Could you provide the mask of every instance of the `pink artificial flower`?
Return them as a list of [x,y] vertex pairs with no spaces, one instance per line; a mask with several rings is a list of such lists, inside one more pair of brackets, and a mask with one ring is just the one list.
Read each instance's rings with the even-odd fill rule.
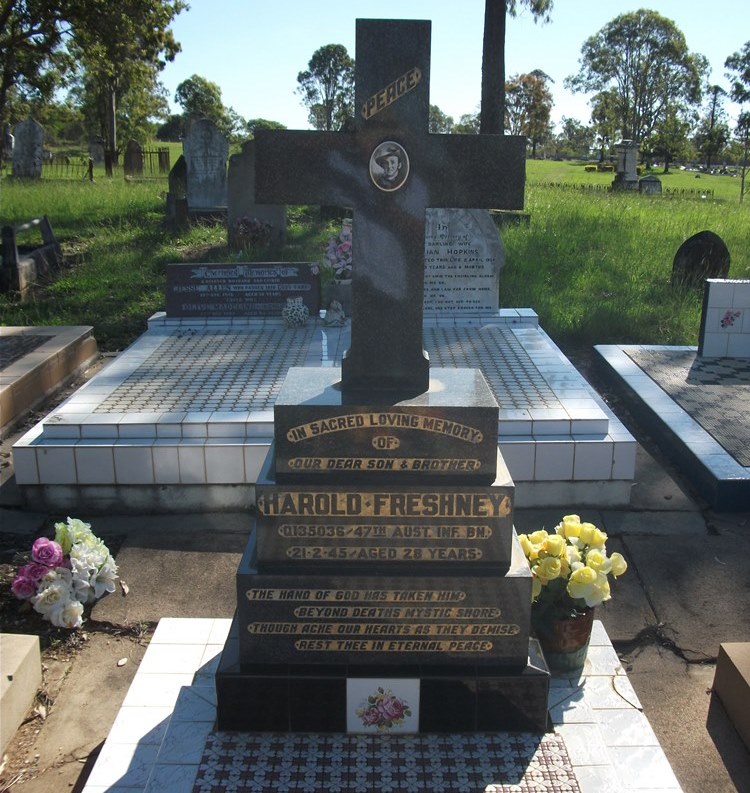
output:
[[405,709],[403,703],[395,697],[391,696],[386,698],[378,705],[385,718],[391,721],[397,720],[403,718]]
[[32,559],[33,561],[51,568],[59,567],[63,560],[63,552],[61,546],[56,542],[45,537],[41,537],[34,541],[32,548]]
[[49,572],[49,568],[42,564],[35,562],[31,562],[21,567],[18,572],[18,576],[26,578],[34,582],[38,582],[40,580]]
[[23,600],[27,600],[36,594],[37,586],[35,581],[31,579],[21,575],[19,570],[19,574],[16,576],[11,585],[11,590],[16,598]]

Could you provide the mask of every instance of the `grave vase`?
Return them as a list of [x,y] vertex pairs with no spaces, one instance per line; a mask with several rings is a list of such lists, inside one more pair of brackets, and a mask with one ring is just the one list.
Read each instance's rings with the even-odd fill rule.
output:
[[594,608],[588,608],[583,611],[576,611],[561,618],[554,608],[541,608],[536,604],[532,607],[531,618],[532,627],[541,646],[550,671],[565,672],[574,672],[581,669],[585,662],[594,619]]
[[341,304],[346,316],[351,318],[352,290],[352,279],[341,279],[332,281],[328,286],[327,296],[326,297],[325,305],[327,308],[334,299]]

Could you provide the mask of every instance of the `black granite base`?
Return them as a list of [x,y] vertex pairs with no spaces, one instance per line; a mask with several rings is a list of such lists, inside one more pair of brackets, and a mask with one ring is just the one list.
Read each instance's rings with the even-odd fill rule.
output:
[[548,728],[548,706],[549,672],[536,640],[530,638],[527,664],[521,667],[462,667],[451,670],[441,667],[380,668],[345,666],[309,668],[284,665],[240,665],[238,627],[235,619],[215,678],[217,697],[217,729],[223,730],[262,732],[347,732],[346,678],[377,677],[385,681],[389,678],[411,676],[420,680],[419,733],[518,730],[545,732]]

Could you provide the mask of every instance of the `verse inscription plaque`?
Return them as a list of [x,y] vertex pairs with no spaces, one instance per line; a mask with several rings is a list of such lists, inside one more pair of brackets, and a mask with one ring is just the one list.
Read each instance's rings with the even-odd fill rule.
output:
[[528,651],[528,637],[521,628],[528,621],[530,612],[528,592],[530,572],[517,540],[513,537],[511,566],[506,576],[375,575],[359,574],[355,579],[333,573],[301,574],[293,577],[260,572],[256,569],[254,542],[249,545],[238,572],[238,613],[241,653],[255,663],[271,662],[301,664],[319,661],[318,655],[326,655],[326,663],[378,663],[397,653],[402,663],[455,663],[460,660],[476,664],[523,665]]
[[279,317],[289,297],[302,297],[311,315],[317,315],[320,305],[319,276],[313,274],[307,263],[267,263],[227,264],[203,263],[199,264],[168,264],[167,269],[166,310],[169,317]]

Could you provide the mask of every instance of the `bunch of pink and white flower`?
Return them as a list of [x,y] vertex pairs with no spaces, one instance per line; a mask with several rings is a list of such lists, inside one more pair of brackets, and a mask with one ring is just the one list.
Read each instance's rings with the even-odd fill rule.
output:
[[54,541],[42,536],[35,540],[31,552],[31,560],[20,568],[11,585],[11,590],[18,599],[30,601],[34,609],[55,626],[67,628],[79,628],[83,621],[84,605],[92,603],[108,592],[114,592],[117,575],[117,566],[106,545],[94,535],[89,524],[74,518],[68,518],[67,522],[55,524],[56,533]]
[[323,265],[332,268],[334,279],[339,280],[351,278],[353,261],[352,254],[352,219],[344,219],[339,237],[330,237],[325,253]]

